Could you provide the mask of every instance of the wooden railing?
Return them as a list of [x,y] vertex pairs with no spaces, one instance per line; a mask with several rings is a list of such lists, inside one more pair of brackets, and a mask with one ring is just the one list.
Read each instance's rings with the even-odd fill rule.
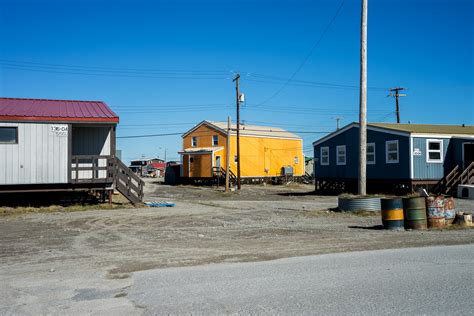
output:
[[433,187],[431,191],[438,194],[449,194],[458,183],[460,173],[458,164],[456,166]]
[[452,194],[456,188],[460,184],[474,184],[474,162],[472,162],[461,172],[459,165],[456,165],[450,173],[444,177],[433,187],[431,191],[438,194]]
[[124,195],[129,200],[133,203],[141,203],[144,194],[143,190],[144,186],[144,181],[117,158],[112,156],[92,155],[73,155],[71,163],[71,182],[75,184],[82,183],[89,183],[96,184],[101,183],[106,184],[115,185],[115,189]]
[[115,173],[114,171],[115,179],[115,188],[133,203],[139,203],[142,201],[144,193],[143,189],[145,184],[143,180],[139,179],[141,178],[133,172],[124,164],[117,158],[115,158]]
[[460,184],[474,184],[474,162],[471,162],[470,165],[468,165],[460,175],[459,177],[460,179]]
[[[221,167],[212,167],[212,174],[214,178],[224,178],[225,180],[226,173],[226,169],[225,169]],[[237,178],[235,174],[229,168],[229,181],[231,184],[235,184]]]
[[110,156],[103,155],[73,155],[71,163],[71,183],[113,183],[114,179],[114,157]]

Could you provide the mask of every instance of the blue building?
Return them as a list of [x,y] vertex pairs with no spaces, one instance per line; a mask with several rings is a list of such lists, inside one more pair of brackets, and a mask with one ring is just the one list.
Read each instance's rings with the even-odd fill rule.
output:
[[[378,123],[372,123],[367,125],[367,191],[372,192],[385,192],[397,190],[409,191],[418,186],[423,186],[435,190],[448,192],[454,189],[457,184],[464,183],[472,184],[474,180],[474,126],[433,125]],[[357,192],[359,137],[359,123],[352,123],[314,142],[314,172],[316,180],[316,191],[322,191]]]

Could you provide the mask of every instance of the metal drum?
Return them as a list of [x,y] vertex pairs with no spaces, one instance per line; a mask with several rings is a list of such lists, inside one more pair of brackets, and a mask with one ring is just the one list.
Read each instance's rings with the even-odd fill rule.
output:
[[411,197],[407,198],[403,198],[404,220],[404,225],[405,229],[427,229],[426,204],[424,197]]
[[456,213],[455,208],[454,198],[452,197],[445,197],[444,200],[444,214],[445,220],[447,225],[451,225],[453,222],[455,218]]
[[428,227],[433,228],[443,228],[445,225],[445,200],[444,196],[430,196],[426,198],[427,213],[428,219]]
[[385,229],[398,230],[403,229],[404,225],[403,203],[401,198],[382,198],[381,201],[381,210],[382,222]]

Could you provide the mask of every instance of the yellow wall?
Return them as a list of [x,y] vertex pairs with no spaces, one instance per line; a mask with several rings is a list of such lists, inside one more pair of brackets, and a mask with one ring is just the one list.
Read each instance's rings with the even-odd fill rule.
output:
[[[302,149],[302,140],[283,139],[275,138],[268,138],[248,136],[240,136],[241,172],[241,177],[248,177],[277,176],[281,175],[281,168],[284,166],[293,166],[293,171],[295,176],[300,176],[304,174],[304,159]],[[236,136],[231,135],[231,157],[236,156]],[[231,158],[231,170],[236,174],[237,165]],[[297,161],[295,164],[295,157],[297,157]]]
[[[293,166],[294,175],[299,176],[304,175],[304,158],[302,150],[302,140],[275,138],[269,138],[250,136],[241,136],[240,141],[241,147],[240,151],[241,155],[241,177],[268,177],[281,175],[281,168],[284,166]],[[207,155],[193,155],[195,163],[193,167],[188,164],[189,155],[183,155],[183,177],[208,177],[212,176],[211,168],[216,165],[216,157],[221,156],[221,165],[224,169],[226,165],[226,135],[208,127],[203,125],[190,134],[183,138],[183,149],[191,148],[191,137],[197,136],[197,147],[212,147],[212,135],[218,135],[218,147],[224,147],[224,149],[214,153],[214,160],[211,165],[211,154]],[[236,136],[231,134],[230,161],[230,168],[234,174],[237,174],[237,164],[233,161],[236,154]],[[297,157],[297,161],[295,164],[295,157]],[[195,158],[198,156],[203,156],[200,158]]]

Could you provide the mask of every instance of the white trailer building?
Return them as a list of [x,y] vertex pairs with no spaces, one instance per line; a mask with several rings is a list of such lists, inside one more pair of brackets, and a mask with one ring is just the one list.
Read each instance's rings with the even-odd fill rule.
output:
[[115,133],[119,118],[104,102],[94,101],[52,100],[38,99],[0,98],[0,192],[83,190],[110,192],[115,187],[134,203],[140,201],[143,194],[143,182],[132,173],[115,155]]

